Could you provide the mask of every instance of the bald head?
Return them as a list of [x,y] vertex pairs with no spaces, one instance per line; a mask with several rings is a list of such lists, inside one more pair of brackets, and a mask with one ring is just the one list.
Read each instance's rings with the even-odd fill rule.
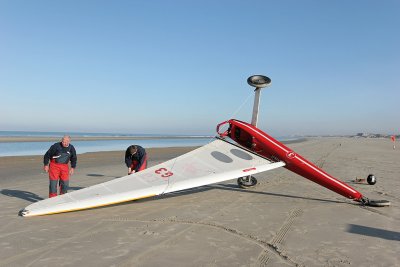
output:
[[68,147],[70,143],[71,137],[68,135],[64,135],[61,141],[63,147]]

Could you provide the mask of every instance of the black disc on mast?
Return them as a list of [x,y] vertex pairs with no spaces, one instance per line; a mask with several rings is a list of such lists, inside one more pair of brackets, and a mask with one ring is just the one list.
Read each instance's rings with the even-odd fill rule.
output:
[[254,87],[259,88],[263,88],[271,84],[271,79],[266,76],[260,75],[252,75],[254,76],[250,76],[247,80],[248,84]]

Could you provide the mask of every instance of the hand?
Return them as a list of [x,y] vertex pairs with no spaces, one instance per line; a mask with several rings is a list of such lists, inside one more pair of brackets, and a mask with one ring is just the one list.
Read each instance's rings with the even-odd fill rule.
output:
[[44,168],[43,168],[46,173],[48,173],[49,169],[49,166],[48,165],[44,165]]
[[72,176],[74,173],[74,168],[71,168],[69,171],[70,175]]

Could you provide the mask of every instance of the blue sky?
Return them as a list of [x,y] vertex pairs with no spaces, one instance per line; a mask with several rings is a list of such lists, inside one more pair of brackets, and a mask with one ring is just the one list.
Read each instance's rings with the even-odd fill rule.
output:
[[262,91],[259,121],[259,128],[275,136],[315,134],[353,134],[360,132],[399,134],[400,94],[399,82],[400,72],[400,0],[370,1],[366,0],[310,1],[234,1],[40,1],[0,0],[0,130],[182,134],[214,134],[215,125],[231,117],[250,122],[253,102],[253,90],[245,81],[251,74],[264,74],[272,79],[272,85]]

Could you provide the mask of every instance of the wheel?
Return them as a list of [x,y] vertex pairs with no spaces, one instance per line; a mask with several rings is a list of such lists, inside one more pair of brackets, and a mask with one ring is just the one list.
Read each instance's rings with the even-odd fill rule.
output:
[[377,181],[376,177],[372,174],[370,174],[369,176],[368,174],[367,180],[368,184],[373,185],[377,182]]
[[238,186],[245,189],[248,188],[255,186],[258,182],[256,178],[252,176],[250,176],[250,180],[248,176],[244,177],[241,177],[237,179]]

